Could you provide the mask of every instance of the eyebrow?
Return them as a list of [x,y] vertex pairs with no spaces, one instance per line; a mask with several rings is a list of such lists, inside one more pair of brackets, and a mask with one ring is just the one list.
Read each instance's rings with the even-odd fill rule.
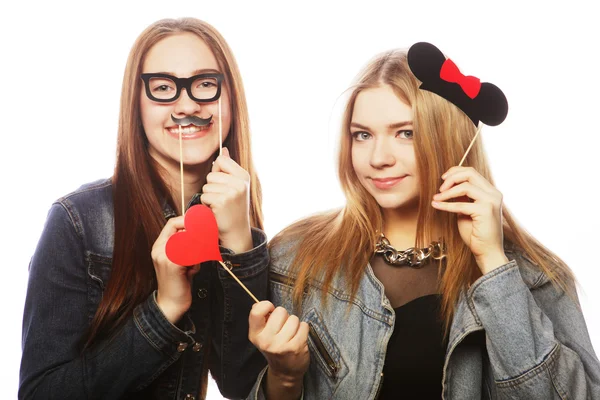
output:
[[[208,69],[198,69],[192,72],[190,76],[193,76],[206,73],[221,73],[220,71],[210,68]],[[159,73],[170,75],[175,76],[177,75],[173,72],[165,71],[159,71],[161,72],[156,72]]]
[[[412,121],[404,121],[400,122],[394,123],[388,125],[387,128],[390,129],[396,129],[412,125]],[[369,128],[366,126],[356,122],[351,122],[351,127],[368,130]]]

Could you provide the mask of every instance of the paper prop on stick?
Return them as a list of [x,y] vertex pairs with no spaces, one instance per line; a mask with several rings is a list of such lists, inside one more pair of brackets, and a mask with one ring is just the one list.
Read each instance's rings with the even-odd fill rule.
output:
[[181,118],[177,118],[171,115],[171,120],[176,124],[180,126],[194,125],[200,127],[206,126],[210,124],[212,120],[212,115],[207,118],[203,118],[195,116],[188,116]]
[[409,66],[415,77],[421,81],[420,89],[429,91],[438,95],[454,104],[466,114],[478,129],[459,165],[462,164],[481,130],[481,123],[491,126],[496,126],[503,122],[508,112],[508,105],[506,97],[498,87],[488,82],[482,82],[476,77],[463,75],[451,59],[447,59],[439,49],[430,43],[420,42],[410,47],[407,57]]
[[210,208],[204,205],[195,205],[186,212],[184,219],[185,230],[176,233],[171,236],[167,242],[166,247],[166,254],[170,261],[178,265],[187,266],[198,264],[207,261],[223,261],[218,244],[218,228],[216,220]]

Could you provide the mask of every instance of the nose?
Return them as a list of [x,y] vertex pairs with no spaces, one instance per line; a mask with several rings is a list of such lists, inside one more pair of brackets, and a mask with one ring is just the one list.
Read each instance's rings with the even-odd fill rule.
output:
[[187,89],[183,88],[182,87],[182,91],[179,97],[175,102],[174,107],[174,111],[177,116],[189,115],[193,115],[198,112],[201,108],[200,104],[191,99],[187,93]]
[[378,141],[376,138],[370,157],[370,165],[374,168],[379,169],[392,166],[397,162],[392,151],[393,146],[384,139],[386,138],[380,138]]

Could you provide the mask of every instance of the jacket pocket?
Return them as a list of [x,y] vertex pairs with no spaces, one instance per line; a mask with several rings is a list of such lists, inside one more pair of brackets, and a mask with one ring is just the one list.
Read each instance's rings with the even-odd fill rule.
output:
[[314,359],[322,370],[331,380],[335,381],[338,379],[342,363],[341,356],[339,350],[328,331],[320,315],[317,310],[313,308],[306,315],[303,319],[309,324],[309,339],[308,344]]
[[321,362],[324,367],[325,371],[330,378],[336,379],[339,367],[332,357],[328,352],[325,346],[317,333],[314,323],[311,321],[309,324],[309,336],[315,348],[317,354],[320,355]]
[[110,278],[112,266],[112,258],[101,256],[91,253],[87,253],[86,255],[88,279],[88,312],[90,320],[92,319],[95,314],[102,297],[104,291]]

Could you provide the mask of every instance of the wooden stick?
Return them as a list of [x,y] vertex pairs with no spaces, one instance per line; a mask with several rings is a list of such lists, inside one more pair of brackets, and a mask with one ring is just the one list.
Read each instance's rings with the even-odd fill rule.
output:
[[221,98],[219,98],[218,103],[218,110],[219,118],[218,116],[219,122],[219,146],[220,150],[219,155],[223,154],[222,153],[222,141],[223,143],[222,136],[222,128],[221,109]]
[[180,168],[181,190],[181,215],[183,216],[185,213],[184,180],[183,173],[183,161],[182,140],[182,128],[180,124],[179,126],[179,139],[180,161]]
[[481,131],[481,129],[482,125],[480,124],[479,123],[475,137],[472,140],[469,146],[460,162],[458,166],[462,166],[463,163],[467,156],[469,152],[476,140]]
[[259,303],[259,301],[249,290],[235,275],[223,262],[219,261],[219,262],[223,267],[237,282],[251,297],[256,303]]

